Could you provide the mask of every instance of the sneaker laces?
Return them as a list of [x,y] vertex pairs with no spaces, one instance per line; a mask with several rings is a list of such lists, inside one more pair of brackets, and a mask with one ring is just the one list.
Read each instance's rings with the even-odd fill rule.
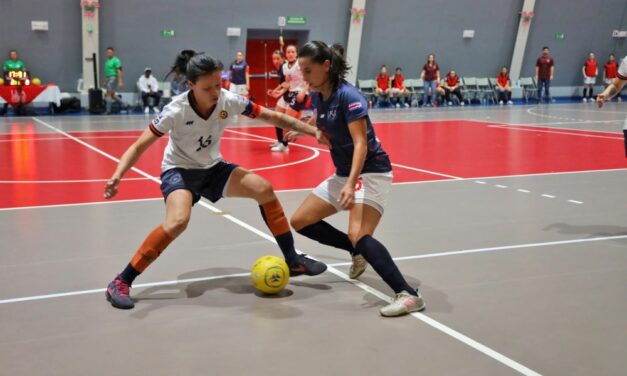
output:
[[117,285],[120,295],[123,295],[128,296],[129,294],[129,286],[127,283],[120,279],[118,279]]

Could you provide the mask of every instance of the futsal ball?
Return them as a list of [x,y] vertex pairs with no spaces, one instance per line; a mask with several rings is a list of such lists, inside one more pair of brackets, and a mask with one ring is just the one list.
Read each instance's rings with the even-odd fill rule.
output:
[[36,77],[32,79],[31,82],[34,85],[41,85],[41,80],[38,78]]
[[287,284],[289,279],[289,270],[285,261],[278,257],[270,255],[260,257],[254,264],[251,273],[251,277],[254,287],[261,292],[265,294],[276,294],[283,290]]

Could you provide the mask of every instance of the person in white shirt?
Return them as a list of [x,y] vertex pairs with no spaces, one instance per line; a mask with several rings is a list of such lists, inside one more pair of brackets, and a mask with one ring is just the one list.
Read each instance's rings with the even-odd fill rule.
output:
[[[596,101],[599,108],[603,107],[605,101],[610,99],[621,91],[627,82],[627,57],[625,57],[620,64],[617,74],[616,78],[614,80],[602,93],[598,95]],[[627,158],[627,118],[624,124],[623,131],[625,142],[625,152]]]
[[[158,107],[161,97],[161,95],[159,91],[158,82],[154,76],[152,75],[151,68],[146,67],[144,73],[139,79],[137,85],[141,92],[144,109],[145,114],[148,114],[155,106],[159,111]],[[149,106],[149,100],[151,96],[153,99],[153,106]]]
[[191,216],[192,206],[203,197],[214,203],[224,197],[252,198],[258,203],[262,216],[283,254],[290,271],[290,276],[320,274],[326,270],[327,265],[296,252],[292,233],[282,207],[273,190],[271,183],[255,173],[223,159],[220,148],[221,140],[226,127],[235,115],[244,115],[289,130],[301,132],[315,137],[321,143],[329,145],[329,141],[320,130],[288,116],[262,107],[244,97],[221,88],[221,78],[222,62],[203,54],[191,57],[185,72],[190,90],[175,97],[149,125],[134,143],[125,152],[110,180],[105,185],[104,196],[107,200],[115,196],[122,178],[148,148],[166,134],[169,138],[162,162],[161,190],[165,200],[166,213],[165,220],[146,237],[127,266],[108,286],[106,296],[114,307],[122,309],[134,308],[134,303],[128,294],[131,284],[186,228]]

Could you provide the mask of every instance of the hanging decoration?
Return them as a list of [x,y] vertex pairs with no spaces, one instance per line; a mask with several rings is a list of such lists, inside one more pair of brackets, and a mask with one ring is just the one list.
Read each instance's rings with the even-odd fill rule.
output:
[[523,22],[528,23],[529,23],[534,16],[535,15],[533,11],[521,11],[520,14],[523,21]]
[[365,9],[352,8],[351,10],[351,14],[352,22],[355,23],[360,23],[363,19],[366,13]]
[[80,4],[83,10],[84,16],[87,17],[94,17],[98,8],[100,8],[100,5],[98,0],[92,1],[83,0]]

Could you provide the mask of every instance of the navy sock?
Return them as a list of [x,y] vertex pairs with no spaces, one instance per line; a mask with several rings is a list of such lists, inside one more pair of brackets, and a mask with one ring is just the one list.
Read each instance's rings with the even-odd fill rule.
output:
[[349,251],[352,255],[357,254],[347,234],[337,229],[328,223],[322,220],[296,231],[299,233],[313,240],[315,240],[322,244]]
[[404,290],[413,295],[417,295],[417,290],[413,288],[406,282],[385,246],[369,235],[366,235],[357,242],[355,249],[360,252],[372,267],[393,290],[398,293]]
[[283,234],[275,236],[276,242],[277,240],[278,245],[281,250],[288,265],[292,263],[292,262],[297,256],[294,245],[294,241],[293,236],[291,232],[288,232]]
[[280,143],[284,143],[283,133],[283,129],[281,128],[275,127],[276,134],[277,138],[277,141]]
[[[280,249],[284,256],[285,260],[288,264],[288,265],[298,256],[295,250],[293,236],[291,232],[288,227],[286,232],[280,234],[276,234],[268,220],[266,213],[263,206],[259,206],[262,217],[264,221],[268,226],[268,228],[272,231],[275,238]],[[285,226],[288,226],[287,221],[284,217],[283,213],[281,208],[281,213],[282,221],[285,221]]]
[[136,277],[141,274],[141,273],[134,269],[130,263],[129,263],[119,276],[122,280],[130,285],[132,285],[133,282]]

